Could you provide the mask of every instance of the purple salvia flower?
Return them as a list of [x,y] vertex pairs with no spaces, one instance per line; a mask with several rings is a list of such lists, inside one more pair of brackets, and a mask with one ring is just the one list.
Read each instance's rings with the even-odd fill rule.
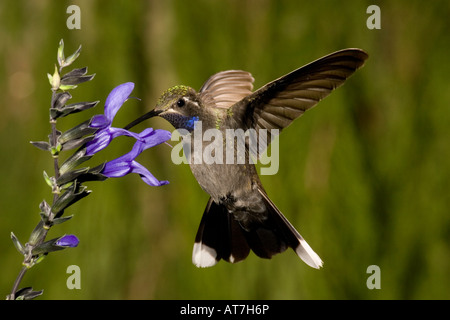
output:
[[134,137],[137,141],[130,152],[116,159],[106,163],[101,173],[105,176],[110,178],[117,177],[122,177],[130,173],[136,173],[140,175],[143,181],[152,186],[159,186],[167,184],[169,181],[160,181],[153,176],[144,166],[135,161],[136,157],[146,149],[162,143],[171,138],[171,132],[164,130],[155,130],[151,128],[147,128],[139,134],[120,128],[112,127],[113,119],[120,108],[128,98],[134,88],[134,84],[130,82],[119,85],[113,89],[109,95],[105,103],[104,114],[93,116],[89,126],[98,129],[95,134],[95,138],[86,144],[86,156],[90,156],[107,147],[114,138],[124,135]]
[[87,143],[86,148],[86,155],[89,156],[94,154],[105,148],[116,137],[124,135],[133,137],[136,139],[140,139],[137,134],[121,128],[112,127],[112,122],[116,114],[120,108],[129,97],[134,88],[134,83],[128,82],[115,87],[108,96],[105,103],[104,114],[93,116],[89,125],[89,126],[98,129],[93,140]]
[[130,152],[114,160],[107,162],[102,170],[102,174],[108,177],[122,177],[130,173],[135,173],[140,175],[143,181],[151,186],[159,186],[168,184],[168,181],[160,181],[153,176],[147,168],[135,161],[136,157],[144,150],[153,147],[170,139],[171,133],[165,130],[156,130],[149,128],[141,132],[137,141]]
[[55,245],[57,246],[64,247],[77,247],[79,243],[79,239],[74,235],[64,235],[56,241]]

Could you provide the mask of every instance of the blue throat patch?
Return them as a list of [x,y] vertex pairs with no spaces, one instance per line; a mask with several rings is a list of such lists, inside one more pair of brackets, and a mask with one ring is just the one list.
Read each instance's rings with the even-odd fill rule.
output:
[[194,130],[195,122],[200,120],[198,116],[193,116],[195,117],[186,117],[186,121],[184,125],[184,129],[185,128],[190,131]]

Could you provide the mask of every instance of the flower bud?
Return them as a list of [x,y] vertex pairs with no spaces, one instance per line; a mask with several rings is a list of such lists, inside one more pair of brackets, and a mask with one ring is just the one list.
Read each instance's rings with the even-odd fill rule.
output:
[[79,239],[74,235],[64,235],[64,236],[47,241],[35,247],[32,251],[33,256],[36,256],[45,254],[50,252],[62,250],[66,248],[77,247],[79,243]]
[[49,77],[50,83],[53,91],[57,91],[60,86],[61,82],[60,74],[59,76],[58,70],[56,65],[55,64],[55,69],[54,73],[51,77],[51,79],[49,75]]

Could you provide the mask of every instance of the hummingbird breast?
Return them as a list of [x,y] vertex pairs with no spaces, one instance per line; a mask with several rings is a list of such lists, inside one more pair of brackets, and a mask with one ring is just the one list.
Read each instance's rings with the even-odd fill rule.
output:
[[256,186],[258,183],[254,178],[258,179],[255,168],[253,164],[195,164],[191,163],[190,167],[194,176],[204,191],[210,195],[216,203],[218,203],[227,199],[238,199],[254,191]]
[[254,164],[249,161],[248,150],[240,153],[234,148],[227,148],[225,137],[221,140],[209,141],[190,140],[190,167],[194,176],[203,190],[209,194],[216,203],[222,203],[226,205],[230,211],[240,207],[244,207],[248,206],[246,199],[251,199],[254,204],[256,199],[251,195],[255,195],[260,198],[257,189],[262,187]]
[[[266,209],[258,189],[263,190],[255,165],[249,154],[247,137],[239,132],[244,133],[244,130],[234,130],[240,126],[227,116],[227,110],[208,110],[207,114],[201,116],[202,121],[196,124],[194,130],[182,140],[189,145],[184,147],[185,154],[189,161],[191,170],[202,189],[210,195],[215,203],[224,205],[230,213],[234,213],[235,217],[241,212],[253,213],[257,216]],[[186,151],[191,151],[187,155]]]

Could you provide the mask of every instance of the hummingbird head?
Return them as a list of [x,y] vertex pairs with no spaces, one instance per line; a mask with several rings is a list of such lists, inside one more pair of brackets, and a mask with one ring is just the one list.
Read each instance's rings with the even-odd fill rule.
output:
[[164,92],[158,100],[156,107],[154,109],[140,117],[126,126],[125,129],[129,129],[134,126],[143,121],[154,116],[160,116],[168,121],[177,129],[185,129],[191,132],[194,128],[194,122],[199,120],[202,106],[201,99],[195,90],[187,86],[179,85],[170,88]]
[[175,86],[165,91],[159,99],[154,110],[158,113],[158,115],[168,121],[177,129],[186,129],[191,132],[194,128],[194,122],[199,120],[202,106],[199,96],[195,90],[187,86]]

